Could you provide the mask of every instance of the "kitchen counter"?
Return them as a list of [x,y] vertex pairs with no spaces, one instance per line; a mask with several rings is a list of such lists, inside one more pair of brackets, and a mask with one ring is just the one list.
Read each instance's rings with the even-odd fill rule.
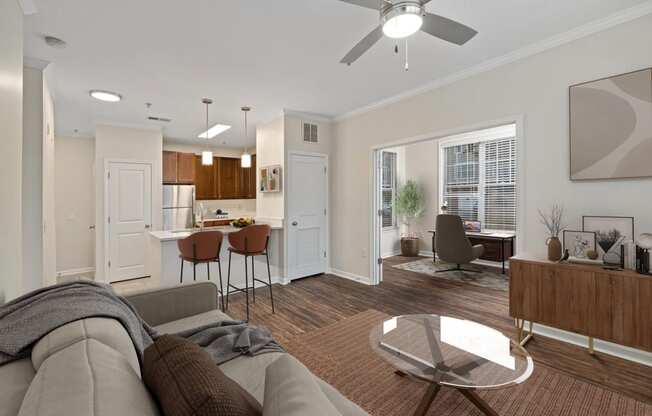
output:
[[[202,231],[198,228],[191,230],[169,231],[151,231],[150,234],[153,237],[161,241],[174,241],[185,238],[189,236],[193,233]],[[219,226],[215,227],[207,227],[203,228],[203,231],[216,231],[220,231],[225,234],[239,231],[241,229],[231,226]],[[272,226],[272,230],[283,229],[280,227]]]

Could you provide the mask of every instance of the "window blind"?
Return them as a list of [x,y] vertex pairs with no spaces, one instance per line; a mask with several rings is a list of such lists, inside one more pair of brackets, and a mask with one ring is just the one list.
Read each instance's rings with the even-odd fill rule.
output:
[[515,126],[514,124],[465,134],[461,137],[446,138],[440,146],[440,160],[443,176],[441,183],[443,202],[447,205],[449,213],[457,215],[466,220],[481,221],[483,229],[501,231],[516,231],[516,211],[517,207],[516,188],[517,176]]
[[396,224],[396,217],[394,209],[394,204],[396,192],[397,180],[397,175],[396,171],[397,167],[397,154],[393,152],[383,151],[382,154],[382,174],[381,193],[382,215],[382,228],[394,227]]

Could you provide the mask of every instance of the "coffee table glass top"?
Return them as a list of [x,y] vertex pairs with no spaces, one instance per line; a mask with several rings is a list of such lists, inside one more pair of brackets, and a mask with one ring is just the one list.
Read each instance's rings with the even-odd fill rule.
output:
[[533,373],[533,361],[525,349],[497,330],[472,321],[437,315],[406,315],[391,318],[386,320],[372,330],[370,337],[371,346],[378,354],[400,371],[420,379],[446,386],[462,388],[495,389],[522,383]]

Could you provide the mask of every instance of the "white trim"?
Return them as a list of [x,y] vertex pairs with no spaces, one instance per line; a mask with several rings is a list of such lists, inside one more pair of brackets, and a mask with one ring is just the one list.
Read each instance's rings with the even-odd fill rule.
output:
[[397,249],[381,255],[382,260],[383,259],[385,259],[391,257],[397,256],[401,254],[401,250],[399,249]]
[[469,68],[435,80],[421,86],[336,116],[333,121],[339,122],[398,102],[406,99],[432,91],[442,87],[526,58],[585,37],[611,28],[620,24],[628,22],[652,13],[652,0],[649,0],[641,4],[615,13],[604,18],[593,21],[568,31],[529,45],[504,55],[488,60]]
[[[594,344],[594,350],[600,352],[652,367],[652,353],[601,340],[595,339]],[[586,348],[588,344],[588,337],[574,333],[543,325],[533,323],[533,333],[557,340]],[[526,321],[526,326],[530,323]]]
[[[326,213],[325,224],[325,248],[326,252],[325,265],[325,273],[328,272],[331,261],[330,226],[330,218],[331,212],[329,193],[330,195],[330,166],[329,155],[324,153],[291,150],[287,152],[287,167],[291,169],[291,156],[295,155],[312,157],[323,158],[326,167],[325,178],[326,183],[325,204]],[[288,283],[292,281],[290,277],[290,270],[288,261],[289,249],[289,227],[284,227],[284,251],[285,279]],[[289,221],[289,200],[288,196],[291,191],[291,174],[288,169],[283,169],[285,172],[285,178],[286,192],[284,197],[285,203],[285,216]]]
[[[103,179],[104,191],[104,206],[102,222],[104,229],[104,255],[102,268],[104,272],[103,277],[103,281],[107,283],[113,283],[110,279],[108,263],[110,260],[110,226],[108,222],[108,218],[110,211],[110,195],[109,193],[110,189],[108,175],[111,163],[142,164],[150,166],[150,198],[154,198],[154,163],[153,161],[112,158],[104,158],[104,165]],[[153,209],[154,209],[152,201],[150,201],[150,222],[153,222],[154,214]]]
[[72,269],[57,271],[56,276],[58,277],[62,277],[71,276],[90,273],[95,272],[95,267],[83,267],[85,268],[80,268]]
[[330,269],[327,273],[332,275],[359,283],[371,286],[372,284],[367,277],[351,273],[336,269]]
[[518,172],[516,188],[517,196],[517,219],[516,252],[524,251],[524,242],[526,238],[525,217],[526,207],[525,188],[526,142],[524,134],[524,127],[525,119],[524,115],[512,115],[504,118],[477,123],[466,127],[461,127],[417,135],[382,144],[372,146],[370,150],[370,159],[371,179],[369,187],[369,198],[371,210],[370,225],[370,271],[371,281],[375,284],[379,283],[379,274],[377,270],[376,256],[380,253],[380,243],[379,224],[377,212],[378,207],[377,200],[378,189],[377,153],[386,148],[402,146],[444,138],[465,133],[513,123],[516,123],[517,156]]

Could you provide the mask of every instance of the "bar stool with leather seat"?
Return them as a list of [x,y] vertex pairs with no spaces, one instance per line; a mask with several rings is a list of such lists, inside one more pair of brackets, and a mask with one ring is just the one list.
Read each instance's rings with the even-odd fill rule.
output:
[[[229,301],[229,294],[233,292],[244,292],[246,297],[246,320],[249,321],[249,277],[247,261],[251,257],[251,278],[253,298],[255,304],[255,282],[261,283],[269,288],[272,309],[272,313],[275,313],[268,251],[269,241],[271,234],[271,226],[264,224],[255,224],[243,228],[242,230],[228,234],[229,246],[229,262],[227,278],[226,309],[228,309]],[[238,288],[230,283],[231,257],[233,253],[245,256],[245,284],[244,288]],[[266,282],[255,277],[254,260],[256,256],[265,256],[266,260],[268,278]]]
[[224,312],[225,307],[220,258],[220,253],[224,235],[219,231],[206,231],[202,232],[196,232],[185,238],[177,241],[181,262],[180,283],[183,283],[184,266],[184,262],[189,262],[193,264],[193,281],[196,281],[196,265],[206,263],[208,280],[210,280],[210,263],[215,262],[218,264],[219,279],[220,286],[221,308]]

